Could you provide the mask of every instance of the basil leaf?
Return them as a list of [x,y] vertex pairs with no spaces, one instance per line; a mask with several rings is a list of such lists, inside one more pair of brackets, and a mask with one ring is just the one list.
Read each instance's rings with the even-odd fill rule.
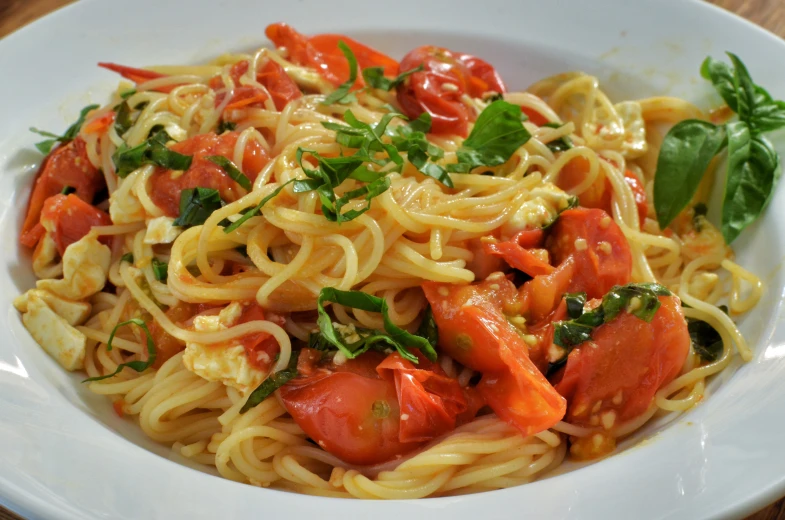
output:
[[168,149],[166,143],[172,138],[163,130],[159,130],[144,142],[132,148],[124,144],[117,148],[112,158],[118,177],[123,178],[143,165],[152,164],[173,170],[187,170],[191,166],[192,156],[187,156]]
[[232,131],[236,129],[237,125],[235,122],[221,120],[217,126],[216,133],[220,135],[228,131]]
[[155,277],[157,281],[166,283],[168,276],[168,263],[161,261],[154,257],[151,264],[153,271]]
[[67,186],[64,186],[60,192],[60,194],[64,195],[68,195],[77,191],[74,187],[66,185]]
[[[545,145],[553,152],[558,152],[565,151],[573,147],[572,141],[569,136],[565,136],[550,142]],[[553,122],[549,122],[542,125],[544,127],[555,128],[559,128],[564,125],[557,123]]]
[[251,394],[246,402],[240,411],[242,415],[262,402],[275,392],[279,388],[287,383],[292,379],[297,376],[297,363],[299,355],[299,351],[292,351],[290,359],[286,368],[277,372],[270,374]]
[[497,100],[488,105],[480,114],[470,134],[457,151],[458,164],[448,165],[448,171],[460,173],[468,173],[474,168],[482,166],[496,166],[506,163],[516,150],[530,139],[530,134],[523,126],[520,116],[521,112],[520,107],[502,100]]
[[48,155],[51,151],[54,145],[58,143],[65,143],[76,138],[86,118],[87,114],[91,111],[100,108],[96,103],[85,107],[81,110],[77,121],[68,127],[62,136],[46,131],[40,130],[31,126],[30,131],[51,139],[45,140],[35,144],[36,148],[43,154]]
[[326,105],[330,105],[343,100],[350,92],[357,78],[358,64],[355,56],[351,49],[342,41],[338,41],[338,47],[346,58],[349,66],[350,75],[348,80],[342,84],[322,101],[321,104]]
[[583,313],[585,304],[587,299],[587,295],[584,291],[580,293],[565,293],[563,297],[566,303],[568,316],[572,319],[579,318]]
[[724,128],[707,122],[693,119],[683,121],[672,127],[663,140],[658,158],[653,191],[655,208],[660,228],[665,229],[690,201],[712,159],[724,148],[726,141],[726,133]]
[[126,101],[116,106],[113,110],[116,112],[115,121],[115,129],[118,135],[121,136],[127,132],[133,124],[130,115],[131,111],[127,101]]
[[224,204],[217,189],[197,187],[192,189],[185,189],[180,192],[180,213],[173,223],[176,226],[189,227],[203,224],[215,210],[220,209]]
[[735,54],[728,52],[730,58],[733,65],[733,82],[736,93],[737,105],[735,111],[739,116],[742,121],[748,121],[752,115],[753,108],[757,103],[755,86],[744,64]]
[[740,232],[758,218],[773,196],[773,188],[780,175],[779,157],[769,142],[762,137],[752,137],[748,125],[743,122],[732,122],[727,125],[728,137],[728,168],[722,212],[722,233],[728,245],[737,238]]
[[120,98],[123,99],[127,99],[133,95],[137,92],[136,89],[130,89],[120,93]]
[[424,312],[422,321],[417,330],[416,335],[425,338],[432,345],[437,345],[439,337],[438,328],[435,321],[431,307],[427,306]]
[[[323,202],[323,211],[326,218],[339,223],[352,220],[356,218],[370,209],[372,199],[389,189],[391,180],[387,177],[382,177],[360,188],[348,192],[335,201],[334,205],[326,204]],[[353,199],[364,195],[367,205],[358,210],[353,209],[344,213],[340,210]]]
[[[435,361],[437,356],[432,343],[427,338],[409,333],[396,325],[390,320],[386,300],[358,291],[344,291],[328,287],[322,289],[317,300],[317,323],[323,340],[342,352],[348,358],[354,358],[360,354],[360,350],[354,350],[338,335],[330,318],[323,306],[324,302],[336,303],[344,306],[382,314],[384,322],[385,339],[380,339],[381,334],[377,334],[375,341],[381,341],[394,346],[402,357],[414,363],[418,363],[417,357],[410,352],[408,348],[418,348],[430,361]],[[367,341],[362,346],[367,350]],[[357,343],[351,345],[357,346]]]
[[270,200],[278,195],[283,190],[286,185],[296,182],[296,179],[291,179],[277,188],[272,192],[261,200],[255,207],[243,214],[241,218],[237,220],[224,229],[224,232],[228,234],[238,228],[249,219],[259,214],[263,206]]
[[137,372],[142,372],[154,365],[157,353],[152,336],[144,321],[138,318],[134,318],[124,322],[122,322],[115,326],[110,335],[107,344],[107,351],[112,351],[112,343],[117,332],[120,327],[133,324],[142,328],[146,335],[147,339],[147,346],[148,358],[145,362],[140,360],[121,363],[113,373],[107,375],[94,377],[83,380],[82,382],[89,382],[98,381],[110,378],[120,373],[125,368],[129,368]]
[[719,359],[723,351],[723,344],[721,336],[711,325],[704,321],[691,318],[687,318],[688,329],[694,352],[698,354],[702,360],[709,362],[715,361]]
[[364,69],[362,72],[363,77],[367,85],[373,88],[389,91],[397,87],[409,76],[417,72],[425,70],[422,64],[415,68],[404,72],[400,74],[393,79],[389,79],[384,76],[384,69],[381,67],[372,67]]
[[725,63],[708,56],[702,64],[700,70],[701,76],[711,81],[713,85],[725,102],[734,112],[738,112],[737,96],[733,71],[730,66]]
[[132,264],[134,263],[134,258],[132,253],[126,253],[120,258],[121,262],[126,262]]
[[781,101],[772,101],[767,103],[755,106],[749,122],[754,133],[758,134],[773,131],[785,127],[785,102]]
[[249,179],[234,163],[224,156],[216,155],[211,156],[207,156],[206,159],[214,163],[220,167],[235,181],[246,190],[250,191],[252,187],[251,181]]
[[[576,318],[570,320],[554,322],[554,337],[553,341],[556,345],[565,349],[563,356],[567,355],[572,348],[592,338],[593,329],[616,318],[623,310],[649,323],[661,305],[658,297],[670,295],[670,290],[656,283],[632,283],[624,286],[616,286],[604,296],[600,305],[591,311],[583,312]],[[553,364],[560,360],[548,360]]]

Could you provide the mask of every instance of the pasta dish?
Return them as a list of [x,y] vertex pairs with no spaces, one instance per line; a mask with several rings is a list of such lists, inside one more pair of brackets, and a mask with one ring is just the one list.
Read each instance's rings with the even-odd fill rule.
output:
[[[24,324],[38,344],[67,370],[81,372],[87,389],[110,399],[117,414],[133,420],[152,439],[236,482],[323,496],[392,499],[454,495],[516,486],[544,476],[568,458],[587,460],[603,457],[652,418],[689,409],[705,398],[708,379],[727,367],[735,354],[748,361],[753,354],[733,320],[754,307],[762,294],[761,280],[735,263],[730,243],[765,210],[779,175],[779,158],[763,134],[784,125],[785,113],[732,53],[729,62],[707,58],[700,70],[725,103],[708,113],[679,98],[655,97],[614,103],[601,91],[597,78],[577,71],[549,77],[522,91],[511,91],[486,59],[431,45],[412,50],[400,62],[342,34],[303,35],[281,22],[265,29],[273,45],[251,54],[227,54],[206,65],[138,68],[110,63],[98,64],[124,78],[105,106],[89,105],[62,135],[33,129],[47,138],[36,146],[46,154],[31,191],[20,239],[39,281],[14,301]],[[716,178],[727,183],[721,207],[707,200]]]

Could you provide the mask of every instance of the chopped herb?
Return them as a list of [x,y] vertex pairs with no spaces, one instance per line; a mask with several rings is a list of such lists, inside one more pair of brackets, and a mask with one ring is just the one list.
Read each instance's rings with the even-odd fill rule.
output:
[[[317,301],[317,307],[319,332],[320,336],[317,344],[338,349],[348,358],[352,359],[365,352],[374,345],[382,344],[396,349],[402,357],[414,363],[418,363],[417,357],[409,351],[409,348],[417,348],[431,361],[436,361],[436,352],[429,338],[409,333],[396,325],[389,318],[387,303],[385,299],[377,297],[358,291],[343,291],[332,288],[322,288]],[[369,331],[369,335],[365,337],[360,336],[360,340],[356,342],[347,344],[344,339],[336,331],[330,317],[322,305],[326,302],[330,302],[371,312],[381,313],[384,321],[384,331]]]
[[224,233],[230,233],[238,228],[249,219],[259,214],[263,206],[270,200],[278,195],[283,189],[287,185],[297,181],[295,179],[291,179],[277,188],[271,193],[265,197],[254,207],[244,213],[241,218],[232,223],[224,229]]
[[458,163],[447,166],[448,171],[459,173],[468,173],[473,169],[477,167],[495,166],[503,164],[508,161],[515,151],[532,137],[522,124],[520,107],[502,100],[498,100],[491,103],[481,112],[470,134],[457,151]]
[[232,131],[236,129],[237,125],[235,122],[221,120],[217,126],[216,133],[220,135],[228,131]]
[[[572,141],[569,136],[564,136],[545,145],[553,152],[558,152],[565,151],[573,147]],[[549,122],[542,125],[544,127],[555,128],[559,128],[564,125],[553,122]]]
[[213,156],[207,156],[206,159],[214,163],[220,167],[235,181],[246,190],[250,191],[252,187],[251,181],[248,178],[234,163],[224,156],[215,155]]
[[52,139],[48,139],[35,144],[36,148],[43,154],[48,155],[51,151],[54,145],[58,143],[66,143],[76,138],[85,120],[88,113],[93,110],[98,109],[100,105],[95,104],[84,107],[80,112],[80,114],[76,122],[69,126],[63,135],[59,136],[56,134],[31,127],[30,131]]
[[116,370],[112,373],[107,375],[94,377],[83,380],[83,382],[89,382],[98,381],[110,378],[120,373],[125,368],[129,368],[137,372],[142,372],[151,367],[155,362],[157,353],[152,336],[144,321],[138,318],[134,318],[124,322],[122,322],[115,326],[110,335],[107,344],[107,351],[112,351],[112,343],[117,332],[120,327],[133,324],[142,328],[146,335],[147,339],[147,347],[148,359],[144,361],[139,360],[122,363],[117,366]]
[[[672,294],[664,287],[655,283],[633,283],[623,286],[617,286],[604,296],[600,305],[591,311],[583,312],[576,318],[570,320],[554,322],[554,343],[565,349],[564,355],[568,354],[571,349],[577,345],[591,339],[593,329],[616,318],[623,310],[647,322],[651,321],[661,304],[658,297]],[[577,308],[573,304],[573,310],[577,315]],[[548,360],[554,363],[558,360]]]
[[132,264],[134,263],[134,258],[133,254],[129,252],[123,255],[122,256],[120,260],[122,262],[126,262]]
[[721,356],[724,349],[722,339],[720,335],[711,325],[704,321],[691,318],[687,318],[688,330],[691,340],[694,352],[698,354],[702,360],[709,362],[717,361]]
[[166,283],[168,276],[168,263],[160,261],[156,258],[153,258],[151,264],[153,271],[155,277],[157,281]]
[[121,100],[122,99],[127,99],[133,95],[137,92],[136,89],[130,89],[120,93]]
[[279,388],[297,376],[297,363],[299,355],[299,351],[292,351],[287,368],[271,374],[251,393],[248,399],[239,412],[243,414],[258,405],[275,392]]
[[563,297],[566,303],[568,316],[572,319],[578,319],[583,313],[585,304],[587,299],[587,295],[584,291],[580,293],[565,293]]
[[665,137],[660,150],[654,184],[654,203],[659,224],[662,229],[669,225],[690,202],[711,161],[727,147],[728,156],[726,182],[721,216],[721,230],[726,243],[731,243],[742,231],[759,217],[770,202],[781,173],[779,156],[771,144],[761,134],[785,127],[785,101],[774,101],[767,91],[753,82],[745,66],[735,54],[728,53],[732,65],[708,57],[701,66],[701,75],[710,81],[731,110],[738,114],[739,120],[720,125],[695,119],[682,121],[674,126]]
[[60,194],[64,195],[68,195],[77,191],[74,187],[66,185],[67,186],[64,186],[60,193]]
[[363,69],[362,74],[367,85],[373,88],[389,91],[400,85],[410,75],[424,70],[423,64],[413,69],[403,72],[393,79],[389,79],[384,76],[384,69],[381,67],[372,67]]
[[173,223],[176,226],[189,227],[203,224],[215,210],[220,209],[224,204],[217,189],[198,187],[196,188],[182,190],[180,194],[180,213]]
[[415,335],[425,338],[432,345],[437,345],[439,336],[437,327],[431,307],[427,306],[424,312],[422,321]]
[[249,257],[247,249],[247,245],[243,245],[235,247],[235,251],[236,251],[244,257],[248,258]]
[[350,95],[350,91],[357,79],[358,67],[357,60],[351,49],[342,41],[338,41],[338,47],[346,58],[349,66],[349,79],[342,84],[322,101],[322,105],[330,105],[336,103],[342,103],[354,101],[356,99],[344,99]]
[[112,157],[118,177],[123,178],[143,165],[152,164],[173,170],[187,170],[191,165],[192,157],[178,153],[169,149],[166,145],[172,138],[162,129],[156,132],[140,145],[130,148],[124,143],[116,150]]

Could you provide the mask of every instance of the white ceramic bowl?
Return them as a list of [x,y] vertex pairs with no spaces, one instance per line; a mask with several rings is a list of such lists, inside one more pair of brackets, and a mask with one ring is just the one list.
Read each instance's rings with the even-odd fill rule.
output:
[[[779,99],[785,96],[785,43],[751,24],[707,4],[683,0],[531,0],[439,1],[399,0],[394,2],[295,0],[286,2],[193,0],[186,2],[151,0],[125,2],[82,0],[0,41],[0,238],[3,242],[0,281],[0,423],[0,503],[32,518],[82,519],[171,518],[353,518],[396,519],[421,517],[458,519],[527,518],[705,518],[743,515],[785,494],[785,334],[781,304],[785,193],[780,189],[763,220],[746,231],[735,244],[740,263],[764,278],[766,293],[758,308],[743,320],[742,328],[755,350],[755,359],[734,373],[725,372],[708,400],[663,428],[650,426],[626,446],[645,441],[598,463],[517,488],[467,496],[386,503],[309,497],[237,484],[188,467],[168,450],[145,439],[136,425],[115,417],[107,400],[91,394],[44,353],[28,335],[10,301],[34,283],[27,255],[18,251],[18,231],[36,164],[40,161],[29,126],[62,130],[90,102],[103,103],[119,78],[94,66],[99,60],[134,65],[197,63],[229,50],[248,50],[265,44],[264,29],[269,22],[286,21],[305,33],[344,32],[397,57],[418,45],[432,43],[481,56],[495,65],[512,89],[522,89],[535,80],[557,72],[581,69],[599,76],[614,99],[633,98],[660,93],[683,96],[705,107],[718,101],[697,74],[702,58],[731,50],[743,57],[754,78]],[[783,139],[775,139],[780,154],[785,153]]]

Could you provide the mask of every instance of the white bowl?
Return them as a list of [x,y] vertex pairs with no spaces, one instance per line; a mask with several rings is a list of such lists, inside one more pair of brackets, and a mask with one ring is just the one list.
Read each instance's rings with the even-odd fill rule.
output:
[[[382,503],[309,497],[235,483],[188,467],[167,448],[146,440],[136,425],[115,416],[108,401],[89,392],[45,354],[28,335],[11,303],[14,296],[34,284],[28,256],[18,248],[18,228],[39,158],[29,126],[64,129],[84,104],[105,102],[118,77],[94,66],[100,60],[139,66],[202,62],[226,51],[249,50],[265,44],[264,29],[269,22],[286,21],[305,33],[336,32],[347,34],[398,57],[418,45],[432,43],[481,56],[497,66],[511,89],[522,89],[535,80],[557,72],[579,69],[598,75],[613,99],[635,98],[655,94],[680,95],[705,107],[719,101],[697,73],[703,57],[731,50],[743,57],[754,78],[778,98],[785,97],[785,43],[755,26],[705,3],[681,0],[597,0],[439,1],[399,0],[395,2],[297,0],[286,2],[193,0],[186,2],[151,0],[120,2],[82,0],[0,41],[0,101],[0,239],[4,244],[0,277],[0,328],[6,332],[0,342],[0,503],[26,516],[64,519],[131,518],[352,518],[397,519],[419,517],[461,519],[525,517],[536,518],[703,518],[744,515],[785,494],[785,333],[780,303],[785,280],[782,272],[785,195],[780,189],[766,215],[734,244],[740,263],[763,278],[767,290],[758,308],[742,320],[742,329],[756,352],[753,362],[720,376],[713,396],[666,427],[650,426],[625,446],[647,439],[603,461],[517,488],[459,497]],[[784,141],[775,139],[780,154],[785,153]]]

